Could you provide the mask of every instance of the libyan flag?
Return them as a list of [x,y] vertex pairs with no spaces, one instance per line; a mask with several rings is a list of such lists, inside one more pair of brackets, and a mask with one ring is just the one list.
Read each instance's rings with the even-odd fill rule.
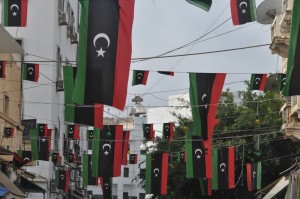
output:
[[137,164],[138,156],[138,154],[130,154],[129,157],[129,164]]
[[132,48],[131,39],[134,10],[134,0],[120,0],[116,1],[98,0],[80,0],[81,6],[80,31],[78,59],[78,72],[76,78],[73,99],[74,103],[81,105],[103,104],[115,107],[123,111],[126,101],[127,89]]
[[212,194],[212,179],[210,178],[211,179],[207,178],[201,178],[199,179],[201,194],[204,196],[211,196]]
[[157,194],[163,195],[167,194],[167,190],[168,172],[168,154],[165,152],[153,152],[155,153],[150,153],[146,155],[146,194],[150,194],[159,195]]
[[36,129],[30,129],[31,148],[32,152],[32,159],[35,160],[41,160],[48,161],[49,159],[49,154],[51,147],[51,139],[50,141],[51,136],[38,136],[38,129],[34,128]]
[[39,132],[39,136],[47,136],[48,130],[48,125],[46,124],[37,124],[37,127]]
[[28,0],[4,0],[4,26],[19,27],[25,27],[27,22],[27,14]]
[[230,0],[231,12],[233,25],[237,25],[246,24],[244,23],[252,22],[256,20],[256,7],[255,0]]
[[214,147],[212,156],[213,160],[213,169],[212,188],[214,190],[224,190],[231,189],[235,188],[235,159],[234,147],[230,147],[228,148],[218,148],[220,149],[215,148]]
[[150,140],[153,141],[155,136],[155,133],[153,128],[153,124],[143,124],[143,131],[144,137],[146,140]]
[[300,80],[299,76],[300,72],[300,23],[300,1],[295,0],[293,6],[293,8],[291,20],[290,39],[289,43],[288,60],[287,65],[286,82],[286,86],[284,87],[282,92],[284,96],[287,96],[300,95]]
[[129,141],[130,131],[123,131],[122,147],[122,160],[121,164],[123,165],[127,165],[128,162],[127,159],[128,150],[130,150],[129,147]]
[[5,73],[6,65],[6,61],[0,61],[0,78],[5,78]]
[[67,125],[67,129],[68,139],[73,139],[78,140],[80,137],[79,133],[80,134],[79,126],[75,124],[71,125]]
[[23,64],[22,65],[22,76],[23,78],[21,79],[26,80],[36,82],[38,81],[39,75],[39,64],[29,63],[25,63]]
[[174,76],[174,72],[164,71],[158,71],[158,73],[171,76]]
[[203,9],[206,11],[209,11],[212,4],[212,0],[185,0],[191,4]]
[[177,158],[177,162],[181,162],[182,163],[186,161],[186,155],[185,151],[181,151],[179,152],[178,153]]
[[146,85],[148,77],[149,71],[134,70],[133,73],[132,86],[139,85]]
[[163,123],[163,138],[166,140],[172,141],[173,140],[174,132],[174,123]]
[[121,125],[112,125],[108,126],[104,126],[103,131],[95,128],[94,131],[93,141],[92,148],[93,153],[92,154],[92,175],[100,177],[117,177],[121,175],[122,145],[122,141],[121,143],[122,138],[123,126]]
[[14,134],[14,128],[10,127],[4,127],[4,137],[7,138],[12,138]]
[[56,170],[55,173],[55,184],[57,188],[57,189],[65,191],[67,194],[69,187],[69,171],[67,170]]
[[65,66],[63,68],[64,77],[65,101],[65,121],[67,122],[85,125],[92,126],[96,128],[102,128],[103,124],[103,105],[99,104],[87,105],[81,106],[75,105],[72,98],[73,96],[74,87],[76,74],[77,72],[77,67]]
[[282,91],[284,87],[286,84],[286,74],[278,73],[277,76],[277,90],[278,92]]
[[250,86],[250,90],[257,90],[264,91],[264,88],[266,83],[267,75],[265,74],[253,74],[251,75]]
[[82,169],[83,177],[83,184],[84,186],[91,185],[98,185],[98,177],[93,177],[92,174],[92,155],[88,154],[84,154],[82,155],[83,161]]
[[103,199],[112,199],[112,178],[106,177],[100,177],[100,182],[103,194]]
[[226,74],[206,73],[189,73],[190,85],[190,101],[192,109],[193,122],[195,133],[195,135],[200,136],[204,140],[211,140],[214,126],[216,122],[215,118],[220,97],[225,80]]
[[59,152],[52,152],[50,155],[51,163],[52,161],[54,165],[56,165],[60,162],[61,158]]
[[246,164],[247,182],[247,187],[249,192],[256,190],[262,189],[261,188],[261,177],[262,171],[261,162],[258,162],[254,163],[248,163]]

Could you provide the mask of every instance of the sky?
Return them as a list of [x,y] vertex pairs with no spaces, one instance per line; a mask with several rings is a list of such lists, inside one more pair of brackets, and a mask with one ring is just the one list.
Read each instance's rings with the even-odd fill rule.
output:
[[[136,0],[132,39],[132,59],[138,58],[155,56],[183,45],[200,37],[204,34],[223,23],[225,24],[207,35],[204,39],[212,37],[222,33],[240,28],[241,29],[228,34],[211,39],[174,52],[168,55],[173,55],[204,52],[259,45],[271,43],[271,38],[270,25],[264,25],[254,22],[239,26],[234,26],[231,21],[230,0],[214,1],[209,13],[183,0]],[[168,96],[178,94],[186,93],[189,86],[188,72],[209,73],[227,73],[224,89],[229,88],[233,91],[242,90],[246,87],[243,83],[231,83],[239,81],[250,80],[251,73],[276,73],[280,68],[280,62],[277,55],[272,55],[268,46],[264,47],[221,53],[216,53],[192,56],[158,59],[153,59],[141,62],[131,63],[131,71],[129,79],[128,89],[127,106],[132,106],[131,99],[136,95],[141,95],[144,99],[143,103],[145,107],[158,106],[167,106],[168,102]],[[132,70],[150,70],[147,85],[143,85],[131,86],[132,76]],[[157,73],[156,71],[175,71],[175,77],[165,76]],[[256,2],[257,7],[261,2],[261,0]],[[179,89],[179,91],[170,91]]]

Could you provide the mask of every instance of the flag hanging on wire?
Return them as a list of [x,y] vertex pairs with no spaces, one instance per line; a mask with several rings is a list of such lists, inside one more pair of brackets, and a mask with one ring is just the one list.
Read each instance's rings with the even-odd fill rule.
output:
[[61,160],[61,158],[59,152],[52,152],[50,153],[50,157],[51,163],[52,161],[54,165],[59,165],[59,164]]
[[186,0],[187,2],[200,8],[206,11],[209,11],[212,4],[212,0]]
[[127,155],[129,150],[129,143],[130,131],[123,131],[122,147],[122,162],[121,164],[123,165],[127,165],[128,161],[127,159]]
[[4,26],[17,27],[26,27],[27,21],[27,14],[28,0],[4,0]]
[[55,170],[55,184],[57,188],[57,189],[62,190],[67,193],[68,193],[69,185],[69,170]]
[[132,86],[139,85],[146,85],[148,77],[149,71],[134,70],[133,73]]
[[163,139],[170,141],[174,140],[173,139],[174,133],[174,123],[163,123]]
[[300,2],[298,1],[294,1],[291,19],[291,24],[289,45],[288,56],[287,68],[286,79],[286,85],[283,89],[282,93],[285,97],[286,96],[300,95],[300,80],[299,76],[300,72],[300,55],[299,57],[300,51]]
[[4,137],[7,138],[12,138],[14,134],[14,128],[10,127],[4,127]]
[[23,78],[21,79],[29,81],[38,82],[39,74],[39,64],[29,63],[23,63],[22,66],[22,70]]
[[241,25],[250,22],[256,21],[256,7],[255,0],[230,0],[231,12],[233,25]]
[[153,141],[155,136],[155,133],[153,128],[153,124],[143,124],[143,129],[144,137],[145,139],[151,141],[149,140]]
[[93,176],[104,177],[116,177],[121,175],[122,147],[122,141],[121,143],[122,138],[123,126],[121,125],[111,125],[109,126],[104,126],[102,130],[94,129],[93,141],[92,150],[93,151],[92,156],[92,172]]
[[67,122],[85,125],[93,126],[96,128],[102,128],[103,126],[103,115],[104,109],[102,104],[84,105],[83,106],[75,105],[72,98],[74,89],[75,77],[76,77],[77,69],[76,67],[68,66],[64,66],[63,69],[64,75],[65,107],[65,121]]
[[186,160],[186,155],[185,151],[182,151],[178,152],[178,154],[177,161],[180,162],[185,162]]
[[131,39],[132,28],[134,12],[134,0],[121,0],[117,1],[95,0],[80,0],[81,6],[80,31],[78,61],[78,72],[76,78],[73,99],[74,103],[81,105],[103,104],[115,107],[123,111],[126,101],[127,89],[132,48]]
[[13,169],[15,170],[20,168],[29,162],[33,161],[32,160],[31,155],[31,151],[24,151],[18,150],[17,153],[14,153],[13,158]]
[[82,170],[83,176],[82,174],[83,180],[83,184],[84,186],[91,185],[98,185],[98,177],[93,177],[92,174],[92,155],[88,154],[83,154],[82,156],[83,162],[82,166]]
[[266,85],[267,74],[253,74],[251,75],[250,86],[250,90],[257,90],[264,91],[265,83]]
[[3,79],[7,76],[5,74],[6,66],[6,61],[0,61],[0,78],[4,78]]
[[171,76],[174,76],[174,72],[164,71],[158,71],[158,73]]
[[73,124],[71,125],[67,125],[67,131],[68,139],[72,139],[77,140],[80,138],[80,133],[79,126],[77,124]]
[[112,199],[112,178],[110,177],[100,177],[100,182],[103,194],[103,199]]
[[167,194],[168,174],[168,154],[165,152],[153,152],[155,153],[150,153],[146,155],[146,194],[152,194],[156,195],[158,194],[163,195]]
[[39,136],[39,133],[37,128],[33,128],[35,129],[30,129],[31,148],[32,152],[32,159],[35,160],[41,160],[48,161],[49,159],[49,154],[51,147],[51,136]]
[[42,136],[47,136],[48,130],[48,125],[46,124],[37,124],[38,134],[39,136],[44,137]]
[[23,150],[17,150],[17,153],[19,157],[20,157],[27,163],[32,161],[32,152],[31,151]]
[[129,157],[129,164],[137,164],[138,160],[138,154],[130,154]]
[[280,73],[278,73],[277,76],[277,90],[278,92],[282,91],[286,83],[286,74]]
[[215,190],[222,190],[231,189],[235,188],[235,172],[234,174],[235,168],[235,156],[234,147],[229,147],[227,148],[215,148],[214,147],[212,156],[213,160],[213,168],[212,189]]
[[201,178],[199,179],[200,187],[200,188],[202,196],[211,196],[212,194],[212,179],[210,178],[211,179],[207,178]]
[[204,73],[189,73],[190,85],[190,101],[192,109],[193,123],[195,131],[195,135],[199,136],[205,140],[211,140],[214,126],[215,126],[216,120],[215,118],[220,97],[225,80],[226,74]]
[[262,189],[261,188],[261,177],[262,171],[261,162],[258,162],[254,163],[248,163],[246,164],[247,182],[247,187],[249,192]]

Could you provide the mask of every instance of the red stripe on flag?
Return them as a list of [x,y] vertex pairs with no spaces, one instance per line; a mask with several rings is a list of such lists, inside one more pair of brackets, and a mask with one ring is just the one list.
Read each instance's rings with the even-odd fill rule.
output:
[[162,195],[167,194],[167,188],[168,172],[168,155],[167,153],[163,153],[162,156],[162,165],[161,182],[161,193]]
[[171,142],[173,140],[174,132],[174,123],[170,123],[170,130],[169,128],[170,132],[169,139]]
[[114,89],[113,106],[123,111],[125,105],[127,93],[127,89],[131,59],[132,47],[132,39],[131,41],[132,33],[132,27],[134,15],[134,0],[119,0],[119,21],[118,38],[118,42],[116,58],[116,64]]
[[205,150],[205,156],[206,172],[206,178],[210,178],[211,180],[212,176],[212,155],[211,140],[206,140],[208,141],[203,141],[203,146]]
[[137,162],[138,156],[139,155],[135,154],[135,158],[134,161],[135,159],[134,164],[137,164],[138,160]]
[[259,89],[259,90],[264,91],[265,84],[266,84],[267,75],[265,73],[262,77],[261,83]]
[[238,10],[237,0],[232,0],[230,1],[231,11],[233,25],[239,25],[240,21],[239,23]]
[[246,165],[247,181],[247,187],[249,192],[252,191],[253,191],[252,188],[252,170],[251,172],[252,168],[251,170],[251,165],[252,164],[248,163]]
[[142,84],[145,85],[146,85],[149,73],[149,71],[144,71],[143,79]]
[[35,73],[34,80],[36,82],[38,82],[39,74],[39,64],[35,64],[35,70],[34,68]]
[[212,196],[212,178],[208,178],[207,181],[207,189],[208,187],[207,194],[208,196]]
[[67,193],[69,189],[69,170],[66,170],[65,173],[66,178],[65,183],[66,181],[65,188],[65,192]]
[[100,177],[100,185],[102,189],[102,190],[104,194],[104,186],[103,177]]
[[115,139],[114,154],[113,177],[116,177],[121,175],[121,166],[122,156],[119,154],[122,154],[122,140],[123,126],[121,125],[116,125],[115,135]]
[[103,127],[103,116],[104,108],[103,104],[94,104],[94,127],[97,128],[102,129]]
[[220,74],[216,74],[213,86],[211,92],[211,98],[207,121],[208,121],[208,138],[206,139],[211,140],[212,138],[213,131],[215,124],[215,118],[217,110],[220,97],[223,87],[226,76],[226,74],[222,73],[218,73]]
[[74,139],[78,140],[80,137],[80,133],[79,126],[76,124],[74,124]]
[[6,78],[6,73],[5,75],[6,67],[6,62],[1,62],[3,63],[2,68],[2,74],[3,78],[2,76],[3,79]]
[[154,134],[153,124],[150,124],[150,140],[154,141],[155,133]]
[[28,0],[21,0],[21,27],[26,27],[27,23],[27,14]]
[[229,147],[228,150],[228,188],[230,189],[235,188],[235,160],[234,155],[235,157],[234,148],[235,147]]
[[123,145],[123,152],[122,157],[123,155],[122,159],[122,163],[120,164],[125,165],[129,164],[128,163],[127,159],[128,149],[128,145],[130,132],[128,131],[123,132],[125,133],[125,140],[122,142],[124,142]]

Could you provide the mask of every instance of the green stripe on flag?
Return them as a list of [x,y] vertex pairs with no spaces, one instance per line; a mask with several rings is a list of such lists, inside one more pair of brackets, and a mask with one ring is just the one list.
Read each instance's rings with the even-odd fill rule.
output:
[[38,129],[35,128],[33,129],[34,128],[30,129],[30,135],[31,143],[32,159],[35,160],[39,160],[39,155],[38,140],[39,142],[38,137]]
[[22,152],[24,151],[21,150],[17,150],[17,154],[21,159],[22,157]]
[[98,174],[100,164],[99,166],[99,164],[100,142],[100,129],[94,128],[93,140],[92,147],[92,152],[93,150],[92,157],[92,176],[96,177],[100,176]]
[[[189,74],[190,82],[190,87],[189,92],[190,90],[190,101],[192,109],[193,121],[194,129],[201,129],[201,122],[198,102],[197,81],[197,74],[195,73],[191,73]],[[203,133],[201,132],[197,132],[198,134]]]
[[56,187],[59,187],[59,181],[60,183],[59,176],[59,170],[55,170],[55,183]]
[[193,5],[198,7],[206,11],[209,11],[211,6],[205,3],[201,2],[198,0],[188,0],[186,1]]
[[22,65],[22,78],[23,80],[27,80],[27,64],[25,63],[23,64]]
[[64,86],[65,96],[65,121],[70,122],[74,122],[75,114],[75,107],[72,99],[73,95],[74,87],[74,71],[73,67],[69,66],[64,66],[63,69]]
[[253,74],[251,75],[250,86],[250,90],[253,90],[255,81],[255,74]]
[[203,196],[208,194],[205,193],[207,192],[206,191],[204,184],[205,183],[203,179],[199,179],[200,187],[201,192]]
[[133,76],[132,82],[132,86],[135,86],[136,84],[136,79],[137,73],[136,75],[137,71],[135,70],[134,69],[133,74],[132,78]]
[[213,166],[213,170],[212,185],[212,190],[218,190],[218,149],[214,148],[212,152]]
[[255,0],[250,0],[250,9],[251,17],[251,21],[255,21],[256,19],[256,7]]
[[86,61],[87,53],[87,42],[88,16],[89,4],[89,0],[80,0],[81,6],[80,28],[79,41],[78,65],[76,81],[74,89],[73,100],[74,102],[79,104],[82,105],[84,104],[84,100],[86,73],[86,65],[87,59]]
[[152,170],[151,166],[152,160],[152,154],[147,154],[146,157],[146,194],[151,194],[151,178]]
[[262,173],[262,169],[261,162],[258,162],[257,165],[257,188],[258,190],[261,189],[261,182],[262,178],[261,180]]
[[187,178],[192,178],[194,177],[193,168],[193,160],[192,143],[192,138],[191,134],[187,133],[186,134],[186,174]]
[[9,10],[8,5],[8,0],[4,0],[4,21],[3,19],[4,26],[7,26],[8,24],[8,14]]

